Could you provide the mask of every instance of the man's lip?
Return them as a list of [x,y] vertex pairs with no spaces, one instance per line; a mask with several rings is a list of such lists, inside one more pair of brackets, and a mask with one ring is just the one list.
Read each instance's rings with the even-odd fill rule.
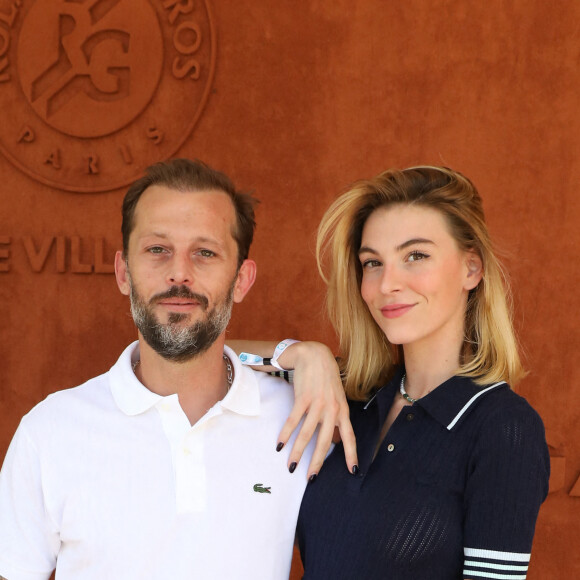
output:
[[170,307],[188,307],[197,306],[200,304],[198,301],[190,299],[180,299],[172,298],[170,299],[165,299],[158,302],[159,305]]
[[414,304],[391,304],[381,308],[381,311],[384,317],[389,318],[396,318],[404,315],[416,305]]

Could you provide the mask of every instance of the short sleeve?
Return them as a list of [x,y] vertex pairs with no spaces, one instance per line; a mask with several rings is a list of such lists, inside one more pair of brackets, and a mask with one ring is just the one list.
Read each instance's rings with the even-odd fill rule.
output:
[[58,535],[50,524],[46,513],[41,481],[41,470],[37,451],[21,423],[9,447],[0,475],[0,575],[10,580],[45,580],[49,578],[55,566],[59,545]]
[[550,465],[543,424],[537,413],[522,399],[518,397],[488,417],[478,436],[470,462],[465,496],[464,559],[463,579],[488,580],[501,577],[525,580],[529,563],[536,521],[541,503],[547,497]]

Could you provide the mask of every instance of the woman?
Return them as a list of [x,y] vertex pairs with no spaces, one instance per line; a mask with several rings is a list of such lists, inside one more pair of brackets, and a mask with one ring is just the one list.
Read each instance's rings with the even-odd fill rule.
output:
[[333,452],[304,496],[298,523],[298,536],[306,579],[469,579],[526,578],[537,513],[548,489],[549,459],[541,419],[525,400],[509,389],[524,375],[511,322],[506,285],[485,224],[480,196],[470,180],[447,168],[417,167],[402,171],[391,170],[355,185],[332,204],[320,223],[317,245],[318,265],[328,285],[328,311],[339,337],[345,390],[351,402],[351,420],[356,435],[359,466],[352,475],[345,470],[340,447]]

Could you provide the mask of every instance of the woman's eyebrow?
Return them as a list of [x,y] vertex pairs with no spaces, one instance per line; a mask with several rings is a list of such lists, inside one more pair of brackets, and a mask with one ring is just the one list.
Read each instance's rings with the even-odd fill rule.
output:
[[[424,238],[413,238],[397,246],[394,250],[399,251],[403,250],[408,247],[417,244],[429,244],[436,245],[434,241]],[[367,246],[361,246],[358,252],[359,255],[363,253],[368,253],[378,255],[377,251]]]
[[424,238],[413,238],[403,243],[396,247],[396,251],[400,251],[412,245],[419,244],[429,244],[436,245],[434,244],[436,243],[431,240]]
[[358,252],[358,256],[359,255],[363,253],[368,253],[376,255],[378,255],[378,252],[375,250],[369,247],[365,246],[361,246]]

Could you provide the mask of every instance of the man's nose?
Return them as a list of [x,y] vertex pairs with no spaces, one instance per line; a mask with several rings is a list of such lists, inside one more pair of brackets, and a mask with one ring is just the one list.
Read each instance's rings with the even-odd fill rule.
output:
[[190,284],[193,280],[193,267],[189,254],[176,254],[171,261],[168,273],[168,282],[172,285]]

